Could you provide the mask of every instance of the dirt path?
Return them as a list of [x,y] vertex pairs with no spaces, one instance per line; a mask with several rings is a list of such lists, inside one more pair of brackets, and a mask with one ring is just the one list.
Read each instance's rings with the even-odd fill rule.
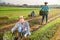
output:
[[[13,25],[15,25],[15,22],[14,24],[7,25],[6,26],[2,26],[0,29],[10,28],[9,27],[11,28]],[[41,26],[44,26],[42,25],[36,25],[32,27],[31,30],[32,31],[37,29]],[[55,15],[57,16],[50,17],[48,21],[49,22],[53,20],[58,17],[60,17],[60,15]],[[39,17],[30,19],[31,20],[35,19],[39,19],[40,18],[41,20],[41,17]],[[28,19],[27,21],[29,21]],[[45,25],[45,22],[44,23]],[[36,26],[36,27],[35,28],[35,26]]]
[[53,37],[49,40],[60,40],[60,25],[59,27],[54,36],[55,37]]
[[[36,30],[42,26],[44,26],[42,25],[36,25],[36,28],[35,26],[31,28],[31,31],[35,31]],[[55,16],[51,18],[49,18],[48,22],[50,22],[54,20],[59,17],[60,17],[60,15],[56,15],[58,16]],[[46,24],[44,21],[44,25]]]

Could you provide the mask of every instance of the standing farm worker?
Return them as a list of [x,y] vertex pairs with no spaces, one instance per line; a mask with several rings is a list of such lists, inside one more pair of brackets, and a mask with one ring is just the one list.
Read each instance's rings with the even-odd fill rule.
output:
[[25,37],[32,34],[30,32],[30,27],[28,22],[24,20],[24,18],[25,17],[21,16],[20,15],[19,20],[12,29],[11,28],[12,34],[17,28],[18,30],[18,39],[22,39],[19,37],[21,37],[20,33],[22,33],[24,36]]
[[42,18],[42,25],[45,17],[46,17],[46,24],[48,21],[48,15],[49,7],[47,6],[48,2],[44,2],[45,6],[44,4],[41,8],[41,13],[40,11]]

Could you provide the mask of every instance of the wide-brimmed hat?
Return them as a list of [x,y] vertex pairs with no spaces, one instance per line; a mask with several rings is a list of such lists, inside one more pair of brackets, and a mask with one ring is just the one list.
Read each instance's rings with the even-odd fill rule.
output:
[[48,4],[48,2],[43,2],[46,4]]

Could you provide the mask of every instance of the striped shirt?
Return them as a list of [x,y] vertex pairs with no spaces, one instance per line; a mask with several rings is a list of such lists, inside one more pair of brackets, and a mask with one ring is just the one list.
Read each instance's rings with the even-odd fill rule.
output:
[[13,33],[17,28],[18,30],[18,32],[22,32],[23,29],[27,34],[30,34],[30,27],[28,22],[26,21],[25,20],[23,24],[22,24],[19,22],[18,21],[15,25],[11,30]]

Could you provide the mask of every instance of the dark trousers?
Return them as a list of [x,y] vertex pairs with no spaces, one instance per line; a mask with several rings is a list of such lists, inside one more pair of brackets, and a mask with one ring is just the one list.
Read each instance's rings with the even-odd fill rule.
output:
[[48,15],[42,15],[42,24],[44,20],[45,17],[46,19],[46,24],[48,20]]
[[24,35],[21,31],[20,33],[19,31],[18,36],[17,38],[16,36],[14,40],[21,40],[24,36]]

